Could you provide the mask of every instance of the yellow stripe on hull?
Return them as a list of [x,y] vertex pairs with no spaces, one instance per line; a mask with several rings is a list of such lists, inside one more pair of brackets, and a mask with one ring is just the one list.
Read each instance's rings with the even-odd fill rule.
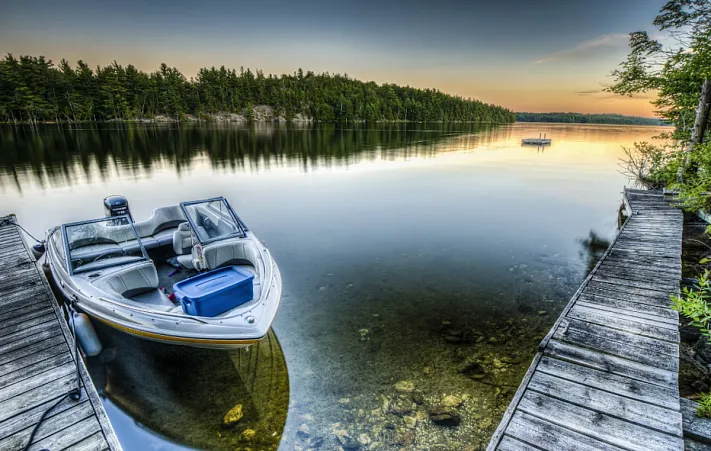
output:
[[203,347],[238,347],[247,346],[258,343],[262,339],[208,339],[183,337],[167,335],[144,331],[125,326],[97,316],[92,315],[92,317],[114,328],[129,334],[144,338],[150,339],[173,344]]

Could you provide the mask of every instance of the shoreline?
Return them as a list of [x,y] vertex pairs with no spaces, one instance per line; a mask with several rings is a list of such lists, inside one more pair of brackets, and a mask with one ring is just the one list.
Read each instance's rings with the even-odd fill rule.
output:
[[334,120],[324,121],[315,119],[302,113],[298,113],[289,118],[281,114],[276,114],[272,107],[265,105],[259,105],[252,108],[251,114],[226,112],[208,113],[203,113],[199,115],[187,114],[182,114],[178,116],[163,115],[163,114],[150,117],[128,118],[129,119],[118,118],[103,120],[83,120],[27,121],[8,122],[0,121],[0,125],[29,125],[82,124],[92,123],[101,124],[113,123],[130,124],[169,124],[192,123],[200,124],[207,123],[223,123],[246,124],[256,123],[263,124],[302,124],[325,123],[343,124],[366,123],[436,123],[440,124],[449,123],[492,124],[512,124],[515,122],[463,121],[421,121],[399,120],[384,120],[370,121],[364,120],[340,121]]
[[[222,118],[211,118],[207,119],[194,117],[178,119],[166,116],[158,116],[153,118],[120,119],[116,119],[97,121],[92,120],[80,121],[70,121],[6,122],[0,121],[0,125],[17,126],[56,125],[87,124],[110,124],[114,123],[123,124],[197,124],[220,123],[247,124],[362,124],[370,123],[387,124],[403,123],[418,124],[424,123],[441,124],[482,124],[505,125],[512,125],[517,122],[464,121],[421,121],[399,120],[384,120],[370,121],[364,120],[342,121],[329,121],[315,120],[310,118],[300,119],[270,118],[272,119]],[[594,124],[597,125],[606,125],[604,124]]]

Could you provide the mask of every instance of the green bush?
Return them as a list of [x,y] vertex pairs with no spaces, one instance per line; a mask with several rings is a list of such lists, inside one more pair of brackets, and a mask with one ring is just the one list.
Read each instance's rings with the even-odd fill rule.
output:
[[697,411],[697,416],[702,417],[707,417],[707,418],[711,417],[711,394],[702,394],[701,398],[698,400],[699,404]]
[[699,329],[704,336],[711,336],[709,332],[709,324],[711,321],[711,308],[708,304],[709,294],[711,283],[709,280],[709,272],[707,269],[699,278],[696,289],[683,288],[681,296],[672,295],[671,298],[673,303],[672,307],[684,316],[692,320],[691,324]]
[[701,208],[707,209],[711,206],[709,194],[711,191],[711,143],[706,143],[695,146],[693,151],[689,153],[689,168],[685,172],[683,183],[678,182],[670,183],[670,187],[678,191],[682,202],[682,207],[690,211],[695,211]]

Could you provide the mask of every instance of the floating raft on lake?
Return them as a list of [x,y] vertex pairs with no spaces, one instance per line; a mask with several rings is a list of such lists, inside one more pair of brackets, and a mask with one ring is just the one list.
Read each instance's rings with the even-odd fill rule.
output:
[[44,275],[31,256],[16,226],[14,216],[0,217],[0,450],[21,450],[30,438],[32,432],[44,412],[58,402],[47,414],[32,439],[31,450],[105,450],[120,451],[121,447],[81,358],[77,359],[81,382],[81,397],[76,402],[66,395],[77,386],[77,367],[74,360],[74,344],[72,336]]
[[522,144],[527,145],[550,145],[552,141],[551,139],[546,139],[544,135],[543,137],[535,138],[526,138],[522,139]]
[[681,247],[683,220],[681,211],[669,206],[661,192],[624,190],[625,208],[630,215],[601,259],[576,293],[541,344],[539,350],[489,444],[488,450],[650,450],[684,450],[678,387],[679,355],[678,314],[670,308],[670,294],[678,293],[681,274]]

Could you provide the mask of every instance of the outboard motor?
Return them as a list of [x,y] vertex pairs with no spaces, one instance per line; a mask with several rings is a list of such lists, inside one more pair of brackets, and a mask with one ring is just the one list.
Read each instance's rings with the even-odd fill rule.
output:
[[105,217],[113,217],[123,215],[127,215],[133,223],[133,220],[129,208],[128,202],[126,197],[118,195],[113,195],[105,198],[104,201]]

